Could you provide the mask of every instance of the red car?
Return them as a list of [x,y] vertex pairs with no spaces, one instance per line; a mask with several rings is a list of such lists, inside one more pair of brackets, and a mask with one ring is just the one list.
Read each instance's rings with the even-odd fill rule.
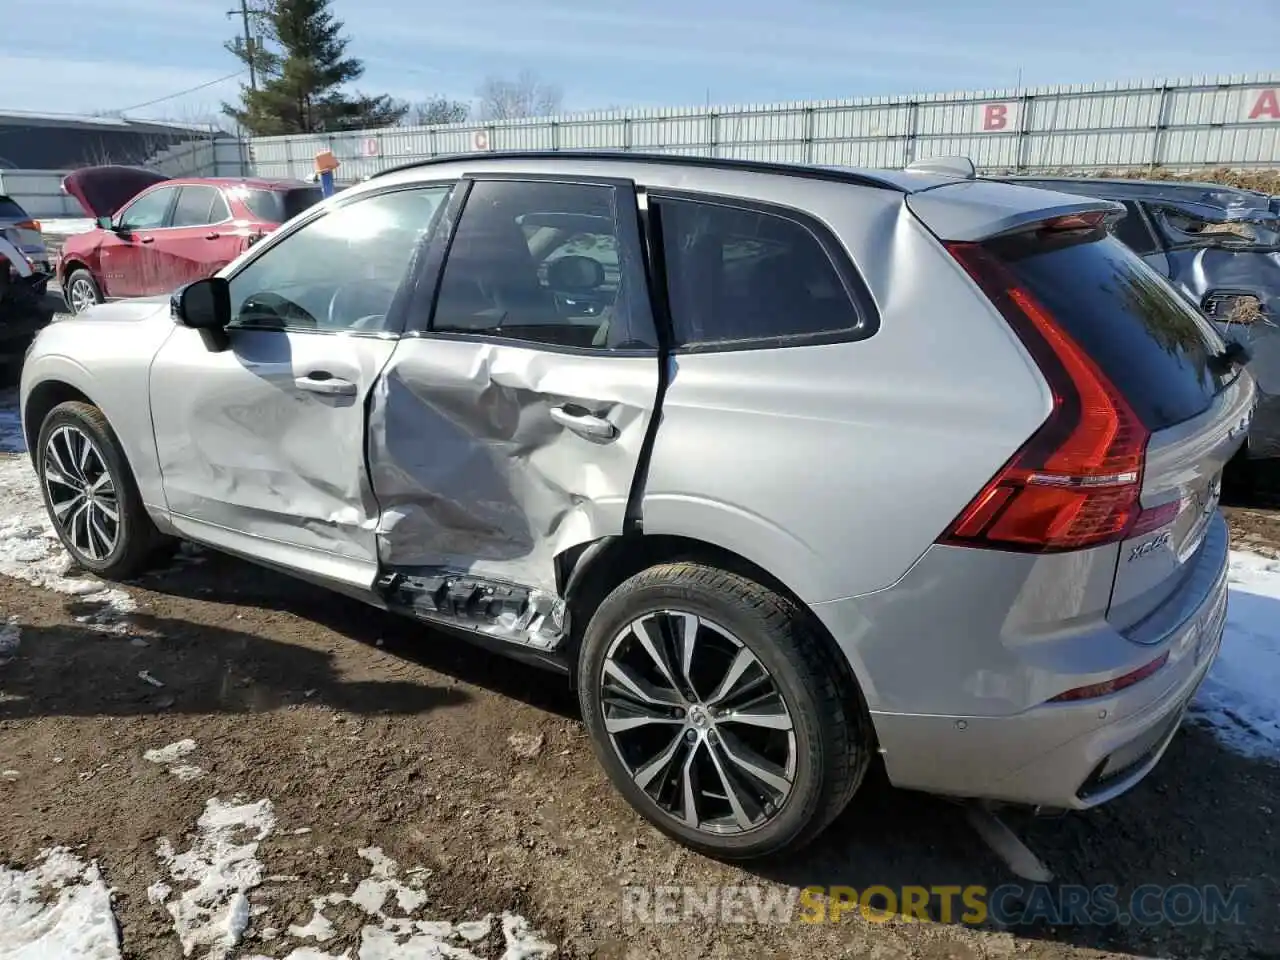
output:
[[57,272],[68,308],[76,314],[103,300],[167,294],[179,286],[215,273],[258,239],[322,198],[319,187],[301,181],[242,178],[169,178],[148,169],[102,165],[77,171],[64,178],[62,186],[98,223],[93,230],[66,238]]

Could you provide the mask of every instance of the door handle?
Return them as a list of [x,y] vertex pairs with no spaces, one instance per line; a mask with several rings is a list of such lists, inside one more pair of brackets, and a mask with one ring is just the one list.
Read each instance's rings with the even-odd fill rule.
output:
[[323,395],[334,396],[355,396],[357,392],[356,384],[350,381],[333,376],[323,371],[316,371],[303,377],[294,378],[295,388]]
[[141,243],[146,244],[152,243],[154,241],[154,237],[150,236],[139,237]]
[[219,239],[222,235],[221,233],[214,231],[216,232],[211,232],[205,235],[205,240],[214,240]]
[[575,433],[594,442],[609,442],[616,438],[618,430],[609,420],[591,414],[573,405],[567,404],[550,408],[550,414],[553,420]]

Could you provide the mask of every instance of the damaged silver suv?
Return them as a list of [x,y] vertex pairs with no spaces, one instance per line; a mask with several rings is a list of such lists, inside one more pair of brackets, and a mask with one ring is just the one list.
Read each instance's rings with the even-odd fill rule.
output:
[[876,756],[893,784],[942,794],[1084,809],[1126,792],[1157,764],[1218,650],[1226,607],[1227,529],[1216,508],[1222,468],[1244,441],[1255,399],[1253,381],[1203,316],[1106,230],[1118,204],[975,179],[971,164],[936,162],[903,172],[841,170],[655,156],[557,153],[453,157],[388,171],[303,213],[220,271],[165,298],[103,304],[42,331],[22,372],[23,425],[52,522],[78,564],[107,578],[133,577],[178,537],[233,552],[571,676],[599,759],[626,800],[662,830],[701,851],[739,860],[795,848],[816,836],[851,800]]

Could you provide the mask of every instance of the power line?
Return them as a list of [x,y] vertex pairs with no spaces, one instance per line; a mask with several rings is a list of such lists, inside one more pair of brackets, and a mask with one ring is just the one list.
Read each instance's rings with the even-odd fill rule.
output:
[[186,95],[226,81],[242,75],[246,71],[242,69],[222,77],[201,84],[196,86],[141,103],[111,111],[107,113],[119,114],[149,106]]

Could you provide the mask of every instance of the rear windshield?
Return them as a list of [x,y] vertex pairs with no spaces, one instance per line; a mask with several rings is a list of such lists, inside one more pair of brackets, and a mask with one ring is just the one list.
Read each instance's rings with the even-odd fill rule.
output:
[[27,215],[24,209],[17,203],[8,197],[0,196],[0,218],[6,219],[23,220],[27,219]]
[[284,190],[250,190],[245,193],[245,203],[253,213],[264,221],[282,223],[288,220],[322,200],[322,193],[318,187],[301,187]]
[[1132,252],[1100,230],[1004,238],[987,245],[1095,361],[1124,397],[1151,432],[1178,424],[1203,412],[1228,380],[1210,369],[1209,358],[1224,347],[1219,338],[1194,307]]

